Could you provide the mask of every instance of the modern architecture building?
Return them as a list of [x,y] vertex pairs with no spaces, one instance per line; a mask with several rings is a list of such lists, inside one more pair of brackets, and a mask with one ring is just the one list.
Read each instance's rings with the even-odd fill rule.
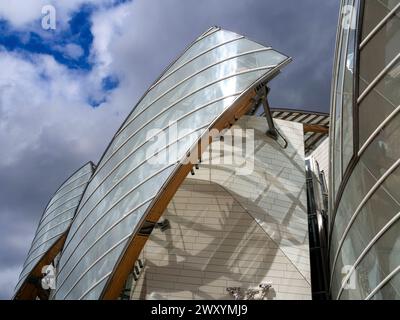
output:
[[[291,299],[398,299],[400,287],[400,221],[400,146],[397,140],[400,136],[400,51],[400,0],[343,0],[340,11],[332,86],[331,114],[289,109],[271,109],[268,102],[269,83],[291,60],[288,56],[229,31],[213,26],[195,40],[162,74],[146,92],[114,136],[96,167],[91,162],[79,170],[60,187],[45,210],[16,288],[15,299]],[[48,264],[53,268],[53,286],[49,286]]]

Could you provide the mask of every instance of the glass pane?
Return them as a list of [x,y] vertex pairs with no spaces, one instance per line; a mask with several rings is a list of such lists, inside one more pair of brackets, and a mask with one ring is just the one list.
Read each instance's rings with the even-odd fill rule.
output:
[[[342,138],[343,147],[342,148],[343,155],[342,172],[343,174],[346,170],[349,162],[353,155],[353,102],[354,86],[353,88],[354,80],[354,64],[356,41],[356,31],[354,28],[350,28],[348,38],[347,50],[344,63],[344,76],[342,108],[343,119]],[[358,1],[354,1],[353,9],[351,15],[352,20],[351,25],[356,24],[356,13],[358,10]]]
[[[113,270],[121,253],[113,249],[123,238],[135,232],[150,204],[189,150],[210,125],[214,121],[232,105],[237,97],[252,85],[269,73],[271,66],[283,61],[286,57],[272,50],[259,50],[221,62],[219,60],[262,47],[257,44],[241,40],[217,49],[212,47],[229,39],[238,38],[236,34],[219,31],[195,43],[173,66],[178,71],[169,77],[164,77],[165,81],[159,82],[144,98],[125,124],[125,128],[115,137],[97,169],[95,178],[91,180],[69,233],[60,262],[58,281],[59,286],[54,298],[94,298],[102,292],[104,284],[102,277],[107,277]],[[213,49],[178,70],[177,68],[207,49]],[[90,287],[95,288],[92,293]]]
[[[346,237],[337,260],[334,272],[334,282],[340,282],[342,277],[342,271],[344,266],[352,266],[356,260],[374,237],[400,210],[400,198],[396,198],[396,194],[392,194],[390,187],[395,184],[400,182],[400,169],[397,169],[393,174],[389,176],[385,182],[371,197],[359,212]],[[336,292],[332,292],[335,297]]]
[[381,21],[400,1],[400,0],[369,0],[363,2],[365,3],[364,10],[364,15],[362,25],[363,27],[362,32],[362,38],[364,39]]
[[240,37],[238,34],[223,30],[215,32],[210,35],[205,37],[201,40],[193,44],[177,61],[173,64],[162,78],[163,78],[170,73],[174,71],[185,63],[202,53],[216,46],[229,41],[236,39]]
[[[223,80],[223,78],[232,76],[232,79],[236,73],[272,64],[275,65],[277,61],[281,61],[282,56],[278,56],[272,51],[266,51],[264,52],[258,52],[225,61],[206,70],[184,82],[179,82],[177,86],[157,100],[152,100],[145,112],[138,114],[123,132],[124,138],[118,139],[110,148],[114,154],[118,150],[119,146],[123,143],[142,126],[151,122],[153,126],[153,118],[165,111],[174,112],[169,109],[176,104],[186,102],[189,111],[193,108],[188,105],[190,100],[200,95],[205,95],[206,89],[213,90],[216,86],[221,96],[234,93],[233,89],[241,89],[234,86],[221,85],[227,83],[232,83],[232,80]],[[204,99],[199,103],[203,103],[211,100]],[[220,85],[213,83],[221,79]],[[109,151],[107,158],[111,156]]]
[[[346,27],[345,24],[346,20],[344,15],[352,17],[352,14],[346,11],[345,7],[353,4],[353,1],[348,0],[343,3],[341,24],[340,29],[340,37],[338,50],[336,71],[337,81],[335,85],[335,111],[333,127],[334,131],[333,163],[333,195],[332,199],[335,203],[337,193],[339,189],[343,174],[342,161],[342,153],[343,125],[343,103],[345,95],[344,94],[345,78],[347,78],[347,88],[351,85],[352,81],[349,81],[352,75],[345,71],[349,70],[353,67],[347,61],[352,58],[348,54],[349,42],[351,32],[351,28]],[[347,125],[345,129],[348,138],[350,133],[350,129]],[[346,116],[349,112],[346,109]],[[350,113],[352,113],[351,108],[350,109]]]
[[[376,182],[400,157],[400,150],[398,142],[400,138],[400,114],[398,114],[375,138],[361,156],[361,158],[353,171],[344,191],[343,196],[339,204],[332,232],[331,251],[331,263],[337,251],[337,246],[351,217],[362,200]],[[398,197],[398,187],[392,185],[398,181],[393,180],[390,190],[395,197]]]
[[400,265],[400,224],[398,220],[374,245],[356,268],[354,280],[354,286],[344,290],[340,298],[341,299],[365,299],[372,290],[392,271]]
[[362,101],[359,106],[359,118],[360,124],[359,128],[360,136],[360,145],[362,146],[369,137],[386,118],[390,113],[400,105],[400,62],[393,67],[387,73],[368,94]]
[[42,216],[30,249],[24,264],[16,290],[18,290],[21,285],[31,271],[43,256],[58,240],[63,233],[67,230],[70,225],[80,199],[92,172],[92,165],[88,163],[66,180],[54,195],[47,206],[47,208]]
[[371,299],[372,300],[400,300],[400,273],[397,273],[389,282],[385,284],[385,286],[380,289]]
[[360,82],[371,83],[377,76],[398,54],[400,50],[400,20],[398,15],[394,15],[373,37],[360,52]]

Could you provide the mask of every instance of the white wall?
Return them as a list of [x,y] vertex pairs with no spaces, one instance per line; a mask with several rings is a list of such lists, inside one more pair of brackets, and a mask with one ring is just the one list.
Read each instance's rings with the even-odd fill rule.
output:
[[[238,285],[244,291],[250,288],[257,288],[261,282],[272,281],[273,287],[266,299],[311,299],[306,198],[305,185],[303,128],[301,124],[278,120],[274,121],[289,143],[287,149],[283,149],[265,135],[267,124],[264,118],[244,117],[238,121],[236,128],[255,128],[255,152],[254,171],[247,175],[238,175],[233,164],[210,164],[209,157],[205,156],[195,176],[189,175],[174,197],[163,216],[170,221],[171,229],[164,232],[154,230],[143,251],[143,256],[146,260],[146,268],[137,284],[133,295],[134,299],[155,297],[169,299],[230,299],[225,288]],[[210,146],[213,150],[221,142],[217,141]],[[219,157],[213,154],[212,158],[215,160]],[[247,164],[251,166],[252,162],[249,158]]]
[[329,139],[325,138],[323,142],[312,152],[310,156],[311,156],[318,162],[320,170],[324,170],[326,180],[328,183],[329,179]]

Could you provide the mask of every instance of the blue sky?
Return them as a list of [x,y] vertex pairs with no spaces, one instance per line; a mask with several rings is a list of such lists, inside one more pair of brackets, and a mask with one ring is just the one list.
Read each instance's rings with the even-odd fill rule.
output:
[[[69,69],[84,73],[91,72],[96,63],[95,59],[91,58],[91,49],[93,44],[92,23],[91,19],[93,13],[100,9],[105,10],[92,3],[83,3],[72,12],[61,28],[44,32],[39,28],[29,28],[20,30],[16,30],[11,23],[4,18],[0,20],[0,47],[9,52],[19,54],[28,60],[35,55],[47,55],[53,57],[55,61]],[[98,107],[105,102],[110,91],[118,87],[119,81],[116,75],[111,74],[104,76],[101,80],[101,85],[99,89],[104,94],[96,97],[88,95],[87,100],[92,107]],[[106,8],[112,8],[129,1],[115,1],[114,5],[107,5]],[[41,25],[41,19],[46,15],[43,15],[33,23],[37,26]],[[46,74],[42,74],[45,80]]]
[[[90,0],[48,1],[42,0],[16,0],[11,3],[4,1],[0,2],[0,148],[2,155],[0,163],[0,298],[8,299],[11,295],[42,211],[50,196],[71,172],[89,160],[97,162],[116,130],[141,96],[170,61],[176,58],[190,42],[209,27],[215,25],[240,33],[293,57],[293,61],[271,85],[271,106],[328,111],[332,62],[339,2],[335,0],[243,0],[239,1],[219,0],[138,0],[132,1]],[[43,5],[54,4],[57,22],[55,30],[44,30],[41,25]]]
[[[92,6],[84,5],[78,11],[73,13],[68,23],[68,28],[60,30],[50,30],[51,35],[45,38],[39,33],[34,30],[29,30],[16,31],[8,21],[4,19],[0,21],[0,33],[1,31],[0,43],[7,51],[24,53],[28,56],[31,54],[45,54],[53,56],[57,62],[73,69],[89,70],[93,67],[93,63],[89,61],[89,56],[93,38],[91,31],[91,24],[90,17],[94,9]],[[71,55],[61,49],[67,45],[74,45],[80,48],[81,52],[77,55]]]

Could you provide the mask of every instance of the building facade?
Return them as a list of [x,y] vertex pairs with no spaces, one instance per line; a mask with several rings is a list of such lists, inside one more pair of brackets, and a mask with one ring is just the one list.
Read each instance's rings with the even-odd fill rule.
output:
[[330,293],[332,299],[398,299],[400,290],[400,197],[399,189],[400,181],[400,89],[400,0],[377,1],[345,0],[342,4],[338,27],[337,44],[332,92],[330,148],[331,155],[330,187]]

